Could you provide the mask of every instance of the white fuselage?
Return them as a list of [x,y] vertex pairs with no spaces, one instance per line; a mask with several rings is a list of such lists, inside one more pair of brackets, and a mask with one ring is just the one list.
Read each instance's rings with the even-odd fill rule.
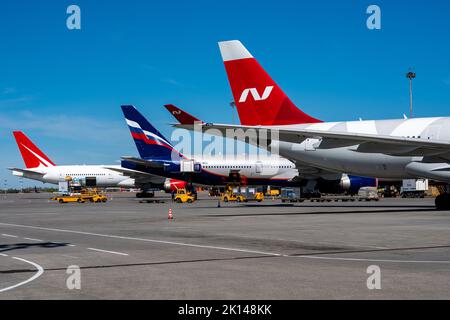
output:
[[284,158],[277,156],[257,156],[248,155],[246,156],[231,157],[224,156],[224,158],[220,157],[193,157],[194,161],[201,163],[203,170],[217,176],[226,176],[228,177],[231,172],[237,172],[242,176],[254,179],[259,179],[282,180],[289,181],[297,177],[299,173],[294,163]]
[[[66,177],[70,177],[74,180],[78,180],[82,181],[88,178],[96,178],[96,186],[101,187],[135,187],[135,180],[119,172],[108,169],[104,166],[94,165],[70,165],[64,166],[41,167],[25,170],[32,172],[36,172],[36,175],[28,172],[13,171],[13,175],[20,176],[26,178],[40,181],[46,183],[57,184],[62,181],[65,181]],[[117,165],[106,166],[108,167],[113,167],[122,168]]]
[[[338,172],[344,172],[355,175],[380,178],[397,179],[420,177],[446,181],[450,181],[449,171],[443,173],[442,168],[450,168],[448,164],[450,157],[448,153],[432,159],[432,161],[425,161],[424,156],[416,156],[414,150],[402,153],[401,148],[397,145],[390,150],[388,144],[356,145],[341,147],[327,148],[321,147],[322,139],[309,138],[304,140],[299,136],[299,143],[283,142],[279,144],[280,155],[293,160],[327,170]],[[413,119],[366,121],[336,122],[296,125],[272,126],[273,129],[279,128],[288,129],[292,131],[306,129],[318,131],[360,134],[368,134],[410,138],[431,141],[450,141],[450,118],[418,118]],[[430,169],[440,167],[440,172]],[[425,162],[433,162],[427,166]]]

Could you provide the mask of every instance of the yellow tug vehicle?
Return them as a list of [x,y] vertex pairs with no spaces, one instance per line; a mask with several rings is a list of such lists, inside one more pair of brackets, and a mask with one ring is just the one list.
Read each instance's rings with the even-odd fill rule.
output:
[[241,188],[240,186],[236,187],[236,185],[229,184],[226,188],[225,192],[221,194],[221,201],[226,202],[244,202],[255,201],[260,202],[264,200],[264,193],[259,191],[257,192],[249,192],[249,188],[247,187]]
[[181,189],[177,189],[177,191],[175,195],[174,196],[173,201],[177,202],[178,203],[193,203],[196,199],[196,198],[192,193],[187,191],[185,188],[179,188]]
[[57,201],[60,203],[71,203],[75,202],[80,203],[84,203],[88,201],[94,203],[103,203],[107,202],[107,198],[105,195],[95,192],[87,191],[89,192],[85,192],[77,194],[77,193],[65,195],[60,195],[54,196],[51,200]]
[[57,201],[62,204],[65,203],[71,203],[75,202],[80,203],[85,203],[86,201],[79,195],[59,195],[61,196],[56,196],[50,199],[56,201]]
[[66,176],[64,181],[62,181],[58,184],[60,185],[59,194],[51,198],[51,200],[57,201],[60,203],[71,203],[75,202],[80,203],[84,203],[88,201],[94,203],[104,203],[108,200],[106,196],[98,191],[96,188],[86,188],[78,179],[74,179],[70,176]]
[[234,192],[229,192],[227,191],[221,195],[221,200],[224,202],[245,202],[247,201],[246,197],[240,194],[232,193]]
[[85,201],[89,201],[93,203],[103,203],[107,202],[107,197],[103,194],[99,193],[96,189],[92,190],[82,190],[80,195],[83,200]]

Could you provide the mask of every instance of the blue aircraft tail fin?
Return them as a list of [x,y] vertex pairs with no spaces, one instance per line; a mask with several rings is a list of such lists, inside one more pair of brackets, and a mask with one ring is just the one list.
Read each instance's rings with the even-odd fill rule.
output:
[[180,158],[181,156],[179,152],[175,150],[168,140],[154,127],[150,123],[134,106],[125,105],[121,107],[125,117],[126,122],[128,126],[141,158],[146,159],[150,159],[164,161],[173,161]]

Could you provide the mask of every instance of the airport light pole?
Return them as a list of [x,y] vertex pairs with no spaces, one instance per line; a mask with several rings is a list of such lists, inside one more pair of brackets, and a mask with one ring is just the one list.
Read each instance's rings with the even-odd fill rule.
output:
[[410,95],[410,118],[414,117],[413,116],[413,101],[412,84],[412,80],[416,77],[416,73],[409,71],[406,75],[406,76],[409,80],[410,84],[409,83]]
[[5,178],[4,183],[4,197],[6,200],[7,194],[7,181]]

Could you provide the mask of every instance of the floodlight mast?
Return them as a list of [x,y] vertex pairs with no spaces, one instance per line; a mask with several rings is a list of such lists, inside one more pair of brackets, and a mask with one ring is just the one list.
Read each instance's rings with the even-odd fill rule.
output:
[[412,80],[416,77],[416,73],[409,71],[406,75],[406,76],[409,80],[410,98],[410,118],[414,117],[413,116],[413,101],[412,84]]

